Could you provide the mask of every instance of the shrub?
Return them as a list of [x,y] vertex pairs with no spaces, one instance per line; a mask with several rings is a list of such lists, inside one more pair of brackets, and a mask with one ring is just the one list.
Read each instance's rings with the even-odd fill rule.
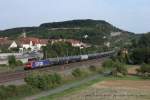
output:
[[8,67],[8,65],[4,64],[0,64],[0,67]]
[[93,72],[97,70],[96,66],[92,65],[89,67],[89,70]]
[[133,49],[131,55],[130,54],[131,60],[135,63],[133,64],[137,64],[148,63],[146,64],[150,63],[150,47],[148,48],[144,47],[146,48],[137,48]]
[[60,84],[61,84],[62,79],[60,75],[59,74],[55,74],[57,73],[50,75],[52,74],[48,75],[50,74],[47,74],[43,73],[45,74],[38,73],[34,73],[29,75],[25,78],[25,82],[27,82],[27,84],[40,89],[43,90],[44,90],[55,87]]
[[112,68],[114,63],[114,61],[110,59],[107,60],[102,63],[102,66],[105,68]]
[[17,60],[16,63],[17,66],[22,66],[23,64],[24,63],[20,60]]
[[107,69],[111,70],[111,74],[115,76],[117,76],[118,73],[120,73],[124,75],[128,74],[127,73],[127,69],[124,64],[118,61],[114,61],[110,59],[108,60],[107,60],[101,65],[106,69]]
[[143,63],[145,64],[142,64],[139,71],[142,73],[150,73],[150,65]]
[[104,69],[103,68],[99,68],[98,71],[98,73],[102,74],[104,71]]
[[1,100],[5,100],[14,98],[19,97],[23,97],[34,93],[38,92],[38,90],[34,88],[32,88],[32,87],[28,85],[14,86],[15,85],[3,86],[4,85],[0,86],[0,98]]
[[9,66],[13,67],[18,66],[22,66],[23,64],[24,63],[20,60],[16,60],[15,56],[9,56],[8,59]]
[[122,73],[124,75],[128,74],[127,73],[127,69],[124,64],[117,61],[118,62],[115,62],[113,66],[115,67],[117,72]]
[[81,69],[77,68],[74,70],[73,69],[72,75],[75,77],[81,77],[83,73],[82,73]]
[[137,70],[138,73],[142,73],[140,74],[144,77],[142,78],[150,78],[150,65],[149,64],[145,64],[145,63],[141,65],[140,69]]
[[56,73],[52,76],[56,79],[53,81],[57,84],[61,84],[62,80],[62,77],[58,74]]

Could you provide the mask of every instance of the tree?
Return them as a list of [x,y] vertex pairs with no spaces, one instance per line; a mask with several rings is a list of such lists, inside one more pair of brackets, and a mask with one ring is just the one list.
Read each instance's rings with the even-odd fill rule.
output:
[[108,60],[107,60],[102,64],[105,69],[111,71],[111,74],[115,76],[119,75],[117,74],[119,73],[123,75],[126,75],[127,73],[127,69],[124,64],[118,61],[114,61],[110,59]]
[[150,48],[135,48],[132,52],[130,56],[131,60],[136,64],[146,63],[150,63]]
[[115,65],[113,65],[116,71],[117,72],[122,73],[124,75],[128,74],[127,73],[127,69],[124,64],[118,61],[113,64]]
[[16,60],[15,56],[11,55],[13,56],[9,56],[8,58],[8,62],[10,66],[15,66],[16,64]]
[[43,59],[47,59],[47,47],[46,46],[42,46],[43,55]]

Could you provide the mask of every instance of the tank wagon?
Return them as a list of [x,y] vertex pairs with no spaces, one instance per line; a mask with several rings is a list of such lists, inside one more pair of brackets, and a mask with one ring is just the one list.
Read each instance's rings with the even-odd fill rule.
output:
[[73,56],[63,57],[51,58],[44,60],[32,60],[27,62],[29,63],[26,63],[24,69],[32,69],[46,67],[54,65],[59,65],[69,63],[78,62],[82,61],[95,59],[112,56],[115,52],[116,51],[107,51],[109,52],[96,53],[92,54],[82,55]]

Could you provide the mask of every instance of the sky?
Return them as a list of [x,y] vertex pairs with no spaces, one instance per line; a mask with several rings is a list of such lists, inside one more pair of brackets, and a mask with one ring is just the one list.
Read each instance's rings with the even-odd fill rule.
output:
[[150,31],[150,0],[0,0],[0,30],[17,27],[36,26],[38,26],[43,23],[63,21],[77,19],[87,19],[104,20],[114,25],[115,26],[125,30],[137,33],[142,33]]

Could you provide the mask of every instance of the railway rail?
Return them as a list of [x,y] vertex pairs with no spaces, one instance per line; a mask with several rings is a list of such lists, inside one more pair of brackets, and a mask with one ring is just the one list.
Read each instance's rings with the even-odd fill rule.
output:
[[10,82],[23,79],[30,73],[34,71],[44,71],[42,72],[49,71],[58,71],[67,70],[73,68],[80,67],[81,65],[85,65],[85,66],[89,65],[93,65],[97,63],[99,63],[108,57],[104,57],[106,58],[101,58],[97,59],[89,60],[79,62],[66,64],[62,65],[57,65],[48,67],[42,68],[31,70],[23,70],[7,73],[9,72],[1,73],[0,74],[0,84],[8,82]]

